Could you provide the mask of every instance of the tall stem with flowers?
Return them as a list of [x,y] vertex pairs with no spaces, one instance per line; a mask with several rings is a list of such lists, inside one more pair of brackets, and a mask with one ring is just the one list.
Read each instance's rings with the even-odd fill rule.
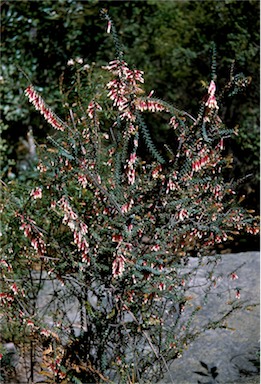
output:
[[[112,33],[116,46],[116,59],[100,69],[72,60],[68,63],[75,71],[75,81],[69,92],[64,92],[67,121],[60,119],[45,102],[33,86],[29,85],[25,92],[29,100],[54,130],[49,147],[42,146],[38,152],[38,175],[22,190],[9,186],[4,186],[5,201],[2,205],[4,241],[1,260],[2,280],[0,299],[6,318],[13,324],[19,323],[26,337],[34,341],[43,355],[39,360],[40,371],[51,383],[117,382],[121,383],[154,382],[166,371],[170,360],[181,356],[183,351],[200,332],[193,325],[193,320],[201,310],[207,295],[226,279],[236,280],[238,276],[233,272],[221,277],[214,275],[218,257],[210,258],[205,278],[205,293],[200,305],[188,294],[197,269],[202,267],[203,259],[216,245],[229,239],[237,232],[245,231],[254,234],[258,231],[257,219],[236,204],[237,197],[233,184],[224,180],[222,173],[230,161],[223,156],[226,139],[232,134],[224,125],[219,115],[223,100],[217,94],[215,78],[211,80],[197,116],[193,116],[153,96],[153,90],[146,96],[143,87],[144,79],[142,71],[130,67],[124,58],[113,23],[106,11],[102,13],[108,23],[107,32]],[[153,142],[147,122],[147,114],[163,114],[162,121],[172,133],[173,141],[168,144],[166,153]],[[215,320],[203,322],[201,331],[221,325],[232,310],[238,307],[240,293],[236,287],[225,314],[213,316]],[[39,300],[46,281],[52,282],[51,299]],[[187,268],[191,256],[198,258],[199,264],[196,270]],[[74,305],[74,319],[68,312],[68,301]],[[235,85],[231,80],[225,91],[232,90]],[[95,70],[103,75],[95,82]],[[224,292],[225,301],[230,292]]]

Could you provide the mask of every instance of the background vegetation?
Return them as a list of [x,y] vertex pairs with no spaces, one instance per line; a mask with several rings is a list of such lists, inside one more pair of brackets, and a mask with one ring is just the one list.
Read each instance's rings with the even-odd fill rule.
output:
[[[204,93],[203,86],[209,79],[209,70],[211,57],[210,50],[213,41],[217,46],[217,69],[218,83],[222,86],[229,77],[230,67],[234,64],[237,73],[242,72],[249,77],[249,84],[244,93],[225,101],[226,105],[222,117],[229,129],[239,125],[239,134],[236,140],[230,143],[235,159],[230,177],[240,178],[252,174],[240,185],[241,193],[247,196],[245,203],[248,207],[258,209],[259,193],[259,17],[260,6],[258,1],[166,1],[160,2],[152,0],[140,1],[80,1],[76,0],[12,1],[1,2],[2,65],[1,84],[2,93],[1,116],[2,146],[1,170],[4,178],[24,178],[24,174],[19,173],[19,165],[26,155],[25,141],[20,138],[25,138],[30,125],[33,129],[34,136],[38,142],[42,142],[46,136],[49,129],[34,110],[28,107],[23,91],[28,84],[28,80],[18,66],[27,74],[38,90],[43,92],[45,99],[57,112],[61,112],[61,98],[58,79],[62,76],[69,80],[67,65],[69,59],[79,57],[84,58],[84,63],[102,65],[113,58],[110,42],[104,38],[106,33],[100,14],[101,8],[107,8],[114,21],[124,45],[126,61],[144,70],[146,75],[146,89],[148,93],[153,89],[157,89],[157,96],[171,102],[179,108],[195,113],[198,108],[198,96]],[[163,143],[169,135],[155,118],[151,123],[154,139]]]

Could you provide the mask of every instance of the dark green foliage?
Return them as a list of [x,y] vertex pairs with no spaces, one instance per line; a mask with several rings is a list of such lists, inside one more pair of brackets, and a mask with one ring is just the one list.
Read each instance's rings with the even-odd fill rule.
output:
[[154,143],[153,142],[149,131],[145,123],[139,113],[136,114],[137,122],[138,122],[141,129],[142,136],[144,139],[146,146],[148,149],[153,158],[159,162],[159,163],[163,164],[166,162],[157,150]]
[[[150,0],[141,2],[87,1],[68,0],[54,1],[6,1],[1,3],[2,55],[1,59],[2,71],[2,119],[10,127],[4,135],[10,144],[7,154],[10,159],[18,156],[14,146],[19,136],[25,136],[30,119],[36,138],[41,141],[49,129],[31,109],[26,108],[21,91],[22,87],[27,85],[27,80],[17,66],[21,66],[40,92],[43,88],[46,101],[54,107],[58,113],[62,112],[57,78],[66,70],[66,63],[71,58],[82,57],[85,63],[90,64],[94,61],[101,64],[113,57],[109,41],[104,39],[106,28],[100,17],[101,8],[105,16],[107,9],[120,32],[123,50],[113,27],[112,31],[117,50],[117,55],[121,56],[123,51],[128,62],[144,70],[147,75],[147,92],[157,87],[157,95],[193,113],[198,109],[197,95],[201,92],[201,82],[206,82],[209,78],[209,66],[213,44],[216,48],[216,58],[212,63],[212,78],[217,75],[221,86],[225,82],[231,65],[235,67],[237,73],[241,71],[253,80],[243,96],[238,95],[232,101],[226,100],[226,107],[223,112],[226,125],[232,128],[239,123],[240,129],[237,141],[230,144],[235,154],[234,174],[241,177],[248,173],[254,174],[245,188],[257,194],[259,167],[259,1],[253,1],[176,1],[162,2]],[[157,123],[152,128],[153,136],[165,143],[165,134],[162,125]],[[218,62],[218,71],[214,70]]]

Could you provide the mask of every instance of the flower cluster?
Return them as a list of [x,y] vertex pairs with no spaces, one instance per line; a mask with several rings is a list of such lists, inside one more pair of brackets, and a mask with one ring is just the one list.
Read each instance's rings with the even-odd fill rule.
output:
[[42,190],[39,186],[38,188],[33,189],[30,194],[30,196],[34,199],[41,199],[42,197]]
[[135,102],[136,109],[142,112],[146,111],[155,112],[160,112],[164,111],[169,112],[169,110],[159,101],[151,99],[145,100],[147,99],[137,98]]
[[0,261],[0,265],[2,276],[4,276],[4,272],[3,269],[5,269],[8,271],[6,272],[10,272],[12,271],[12,267],[11,264],[6,261],[7,260],[1,259]]
[[123,274],[125,267],[125,259],[124,255],[118,252],[115,255],[115,257],[112,266],[112,274],[114,278],[119,277]]
[[216,90],[216,86],[214,81],[212,80],[210,83],[208,90],[208,99],[205,104],[209,109],[213,109],[217,110],[219,109],[215,95]]
[[138,96],[143,93],[143,89],[139,87],[137,83],[144,83],[143,72],[139,70],[130,70],[126,62],[118,60],[114,60],[107,65],[104,69],[108,70],[116,76],[116,79],[112,80],[106,85],[109,90],[108,97],[113,101],[113,105],[121,112],[121,119],[126,119],[132,122],[136,120],[134,110],[142,112],[146,111],[155,112],[160,112],[164,111],[169,112],[169,110],[164,103],[159,100],[155,100],[151,98],[152,92],[150,94],[147,98],[142,98]]
[[118,110],[122,112],[129,112],[129,117],[132,118],[132,114],[130,108],[133,99],[135,95],[143,92],[137,83],[144,83],[143,72],[138,70],[130,70],[126,62],[119,60],[114,60],[109,63],[109,65],[103,68],[113,73],[117,78],[111,81],[106,85],[109,90],[108,96],[113,102],[113,106],[117,107]]
[[103,108],[99,105],[100,104],[94,101],[91,101],[88,106],[87,111],[87,113],[90,119],[94,119],[97,112],[97,111],[101,111],[102,109]]
[[207,154],[204,156],[200,157],[200,158],[193,161],[192,164],[192,172],[197,172],[207,164],[209,163],[210,158],[208,154]]
[[162,170],[162,166],[160,164],[156,166],[155,166],[152,171],[151,174],[153,179],[156,179],[160,177],[161,175]]
[[122,213],[126,213],[130,211],[134,204],[134,200],[131,198],[129,202],[123,205],[122,205],[121,209]]
[[189,217],[189,214],[187,210],[182,208],[182,210],[181,208],[177,214],[177,216],[180,221],[184,221],[185,219]]
[[175,170],[170,176],[167,182],[166,194],[167,194],[171,191],[176,191],[180,189],[180,187],[178,181],[178,174]]
[[65,196],[63,196],[58,202],[57,204],[63,212],[64,215],[63,220],[63,224],[68,226],[73,233],[74,238],[74,242],[76,245],[82,256],[82,261],[89,264],[90,260],[88,256],[89,252],[89,244],[85,236],[88,232],[88,228],[86,224],[81,220],[79,218],[76,212],[75,213]]
[[212,172],[215,173],[216,171],[216,166],[221,159],[221,152],[224,148],[224,140],[222,137],[214,148],[210,148],[206,145],[200,145],[194,149],[188,148],[184,151],[187,158],[191,160],[191,176],[193,176],[193,173],[199,172],[207,166],[212,169]]
[[176,116],[172,116],[169,122],[169,125],[174,129],[175,129],[179,126],[179,122],[177,120]]
[[13,294],[2,292],[0,292],[0,304],[3,305],[7,304],[7,306],[11,307],[13,300],[14,302],[14,298]]
[[58,118],[46,104],[40,95],[37,93],[32,85],[30,85],[30,86],[26,88],[25,93],[31,103],[34,105],[35,109],[40,111],[40,112],[44,117],[47,122],[54,128],[61,131],[64,131],[64,123],[60,120],[62,119]]
[[20,229],[24,232],[24,236],[29,239],[31,245],[35,250],[40,257],[44,256],[46,252],[46,245],[43,239],[43,234],[39,229],[37,226],[35,221],[31,219],[26,217],[23,215],[17,214],[21,222],[21,224]]
[[136,153],[131,153],[130,156],[129,160],[127,161],[127,165],[125,166],[126,170],[126,171],[128,182],[131,186],[132,185],[135,183],[135,167],[134,167],[136,159],[137,159]]
[[79,182],[83,189],[84,188],[85,190],[86,186],[87,188],[88,182],[87,178],[85,174],[79,174],[78,176],[78,180]]

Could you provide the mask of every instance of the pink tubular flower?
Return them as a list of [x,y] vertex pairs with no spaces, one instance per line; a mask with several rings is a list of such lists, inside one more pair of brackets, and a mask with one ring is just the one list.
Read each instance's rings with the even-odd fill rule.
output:
[[125,110],[128,106],[128,98],[124,95],[126,95],[126,85],[116,80],[115,80],[108,83],[107,86],[109,89],[108,97],[113,101],[113,106],[118,107],[119,111],[121,111]]
[[216,88],[215,82],[212,80],[211,81],[208,89],[208,93],[211,97],[212,96],[215,94]]
[[44,117],[47,122],[54,128],[58,130],[64,131],[64,126],[62,122],[50,109],[45,103],[41,96],[36,92],[32,85],[30,85],[30,86],[26,88],[25,93],[31,103],[34,105],[35,109],[40,111],[40,112]]
[[213,189],[213,192],[215,199],[220,200],[222,199],[222,189],[220,185],[216,185]]
[[141,82],[139,83],[144,83],[144,79],[143,76],[144,72],[139,70],[134,69],[136,70],[133,71],[134,77],[135,80]]
[[32,320],[28,319],[27,319],[26,323],[28,327],[36,328],[35,327],[35,325]]
[[42,238],[43,236],[42,232],[40,232],[37,228],[35,224],[36,224],[32,219],[26,218],[27,222],[26,224],[25,219],[22,215],[19,215],[22,223],[20,227],[20,229],[24,231],[24,236],[28,238],[31,242],[31,246],[37,251],[40,256],[44,255],[46,251],[46,245]]
[[156,244],[151,247],[151,251],[159,251],[160,249],[160,245],[158,244]]
[[122,60],[123,61],[118,60],[114,60],[110,62],[109,63],[107,66],[103,67],[105,69],[112,72],[115,71],[117,75],[119,70],[119,69],[121,66],[126,67],[127,65],[127,63]]
[[12,295],[5,293],[1,293],[0,291],[0,303],[2,304],[6,304],[6,302],[9,306],[10,304],[10,303],[14,301],[14,299],[13,295]]
[[[39,237],[40,238],[34,238],[31,240],[31,244],[32,246],[37,252],[40,256],[43,256],[45,254],[46,250],[46,246],[43,240]],[[40,234],[39,235],[40,237]]]
[[103,68],[113,73],[118,78],[112,80],[106,85],[109,90],[108,96],[113,102],[113,106],[118,108],[119,111],[124,112],[129,116],[129,121],[134,121],[134,115],[130,111],[129,107],[132,102],[133,98],[133,94],[139,94],[143,92],[141,88],[137,84],[137,82],[142,83],[144,82],[143,76],[143,72],[138,70],[133,70],[129,69],[127,63],[119,60],[115,60],[110,62],[108,66],[104,67]]
[[161,282],[161,284],[160,282],[158,287],[160,291],[162,291],[166,289],[166,285],[165,284]]
[[82,256],[82,262],[89,266],[90,264],[90,259],[86,253],[83,253]]
[[14,283],[10,286],[12,287],[10,287],[14,294],[15,296],[18,292],[18,288],[16,284],[17,283]]
[[222,240],[221,236],[217,235],[215,238],[216,243],[218,243],[218,244],[222,242]]
[[224,140],[225,139],[221,138],[219,143],[218,146],[220,149],[221,150],[225,149],[224,148]]
[[251,234],[255,235],[259,233],[259,228],[257,227],[253,227],[247,226],[246,228],[246,232]]
[[108,35],[111,31],[111,26],[112,24],[110,20],[108,21],[107,30]]
[[89,103],[87,110],[88,116],[91,118],[89,119],[93,119],[95,114],[97,111],[101,111],[102,109],[102,107],[96,102],[93,101]]
[[130,156],[129,160],[127,160],[127,165],[125,167],[128,180],[128,183],[131,185],[133,185],[135,181],[135,172],[134,165],[137,158],[136,153],[131,153]]
[[231,279],[234,280],[238,279],[238,277],[236,273],[232,273],[231,275]]
[[209,97],[205,105],[211,109],[219,109],[215,96],[213,95],[214,96],[209,96]]
[[66,378],[67,374],[64,372],[60,371],[58,374],[59,378],[62,379]]
[[119,277],[123,274],[125,267],[125,259],[123,255],[117,255],[114,261],[113,260],[112,269],[112,273],[114,278]]
[[63,224],[68,224],[68,222],[77,220],[78,217],[76,213],[74,212],[65,196],[63,196],[58,202],[58,204],[63,211],[64,213]]
[[79,250],[83,251],[85,255],[86,254],[87,254],[89,249],[89,245],[86,239],[87,238],[83,238],[79,244],[78,245]]
[[119,234],[113,234],[112,237],[112,241],[115,242],[122,242],[123,240],[123,236]]
[[135,169],[134,171],[133,167],[130,167],[127,172],[128,182],[131,185],[133,185],[135,181]]
[[168,192],[171,191],[175,190],[176,186],[176,182],[175,184],[170,178],[167,184],[166,194],[170,193]]
[[121,208],[121,212],[123,213],[127,213],[132,207],[134,203],[133,199],[131,199],[129,203],[124,204]]
[[206,155],[192,162],[192,172],[198,172],[203,167],[209,163],[210,159],[209,155]]
[[129,165],[130,165],[134,164],[136,160],[137,156],[136,157],[136,153],[132,153],[130,154]]
[[179,126],[179,125],[178,121],[177,121],[175,116],[174,116],[170,119],[169,124],[170,125],[175,129]]
[[87,225],[83,222],[81,221],[79,225],[81,234],[84,235],[87,233],[88,229]]
[[49,337],[51,335],[50,331],[46,329],[41,329],[43,330],[39,333],[42,335],[46,337]]
[[89,264],[89,256],[88,258],[89,250],[89,244],[85,237],[88,231],[88,227],[83,221],[79,220],[78,216],[73,210],[68,201],[65,197],[62,197],[58,203],[64,214],[63,223],[68,226],[73,233],[74,239],[74,243],[77,247],[79,252],[81,252],[82,257],[82,261]]
[[158,101],[153,100],[149,100],[137,99],[135,103],[137,109],[141,111],[159,112],[164,111],[164,110],[168,112],[168,109],[164,106]]
[[9,267],[8,263],[4,260],[2,260],[4,259],[0,260],[0,265],[9,269]]
[[162,170],[162,169],[161,165],[156,166],[152,171],[152,177],[153,179],[157,179],[159,176],[159,175]]
[[37,327],[36,326],[32,320],[28,319],[23,321],[27,323],[25,324],[30,328],[35,329],[39,328]]
[[195,172],[199,171],[201,167],[200,166],[200,162],[201,161],[197,160],[193,162],[192,165],[192,171]]
[[87,187],[88,183],[88,181],[85,175],[81,174],[79,174],[78,177],[78,181],[84,189]]
[[181,209],[178,214],[178,216],[179,220],[183,221],[186,217],[187,219],[189,215],[187,210],[185,209]]
[[42,197],[42,190],[39,186],[38,188],[32,190],[30,194],[31,197],[33,197],[33,199],[41,199]]
[[204,104],[211,109],[219,109],[218,104],[217,106],[216,96],[215,98],[216,87],[215,82],[212,80],[210,83],[208,90],[208,94],[209,96],[207,102]]
[[30,224],[27,224],[23,222],[21,226],[20,227],[21,230],[23,230],[25,237],[29,237],[32,232],[32,228]]

